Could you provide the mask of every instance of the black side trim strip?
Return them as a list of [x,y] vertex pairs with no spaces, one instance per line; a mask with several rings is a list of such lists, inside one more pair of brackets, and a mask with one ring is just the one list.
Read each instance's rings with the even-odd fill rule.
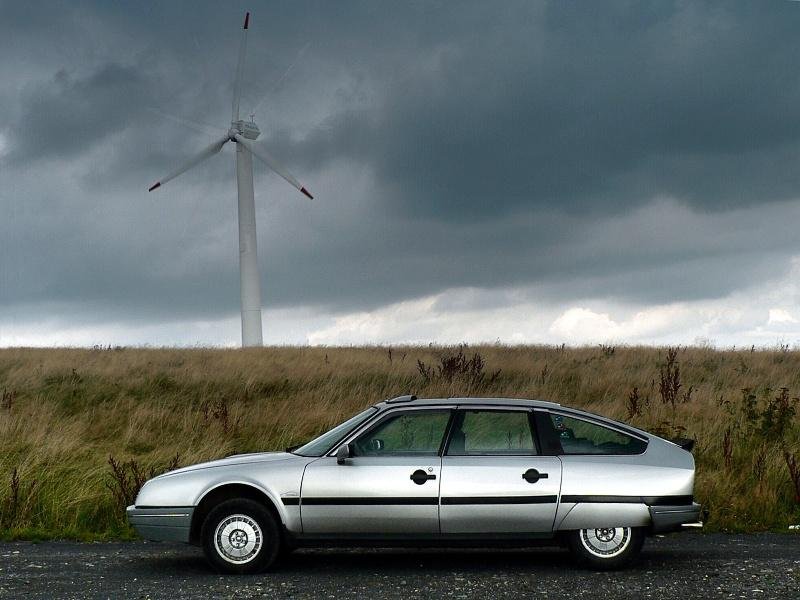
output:
[[[603,495],[565,495],[561,497],[560,503],[624,503],[645,504],[649,506],[690,506],[693,502],[693,496],[625,496]],[[437,505],[439,500],[435,497],[312,497],[303,499],[303,504],[308,505]],[[500,496],[478,497],[442,497],[441,505],[519,504],[546,504],[555,503],[559,500],[554,494],[544,496]],[[282,498],[284,506],[295,506],[300,504],[300,498]]]
[[135,505],[134,509],[159,509],[182,510],[192,510],[196,508],[195,506],[165,506],[143,505]]
[[441,501],[442,505],[460,505],[493,504],[555,504],[557,501],[557,495],[549,495],[547,496],[502,496],[480,497],[443,497]]
[[644,503],[650,506],[669,506],[688,505],[692,505],[694,501],[693,495],[684,495],[680,496],[651,496],[643,497]]
[[672,506],[691,505],[693,502],[693,496],[689,495],[663,496],[625,496],[603,495],[561,495],[561,503],[628,503],[645,504],[649,506]]
[[302,499],[302,505],[438,505],[438,497],[431,497],[306,497]]

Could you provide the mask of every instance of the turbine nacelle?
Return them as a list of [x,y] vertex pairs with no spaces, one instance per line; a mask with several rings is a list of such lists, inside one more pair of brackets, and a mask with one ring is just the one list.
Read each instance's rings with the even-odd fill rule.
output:
[[260,134],[260,130],[253,120],[247,121],[239,120],[231,123],[231,127],[229,131],[230,140],[235,141],[235,135],[240,135],[245,138],[250,140],[254,140],[258,138]]

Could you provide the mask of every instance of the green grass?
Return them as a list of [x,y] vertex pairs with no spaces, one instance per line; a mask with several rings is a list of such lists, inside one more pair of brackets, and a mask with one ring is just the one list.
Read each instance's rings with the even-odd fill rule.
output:
[[[735,531],[785,530],[790,523],[800,523],[800,507],[784,453],[800,458],[800,422],[796,409],[800,386],[800,353],[784,349],[756,351],[718,351],[707,348],[681,348],[668,365],[668,349],[647,347],[577,348],[496,345],[464,348],[413,347],[387,348],[274,348],[243,350],[189,349],[0,349],[0,539],[72,538],[86,540],[128,539],[133,535],[125,522],[121,499],[114,497],[109,456],[127,463],[124,473],[136,487],[130,461],[146,475],[164,469],[177,453],[181,465],[243,452],[279,449],[308,439],[376,401],[404,393],[432,396],[482,395],[539,398],[583,408],[668,436],[696,438],[697,498],[710,509],[707,529]],[[675,385],[675,404],[663,401],[662,381]]]

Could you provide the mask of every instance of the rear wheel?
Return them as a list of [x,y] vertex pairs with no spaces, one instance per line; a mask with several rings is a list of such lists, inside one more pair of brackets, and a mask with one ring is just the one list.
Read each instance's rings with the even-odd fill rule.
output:
[[569,532],[568,536],[569,546],[574,557],[581,563],[592,568],[608,570],[621,568],[630,564],[638,557],[644,542],[644,533],[641,528],[623,527],[613,527],[609,528],[585,529]]
[[261,572],[273,564],[280,550],[280,535],[278,527],[271,513],[260,503],[247,499],[232,499],[221,503],[210,511],[203,524],[201,532],[204,552],[209,563],[218,571],[233,574],[248,574]]

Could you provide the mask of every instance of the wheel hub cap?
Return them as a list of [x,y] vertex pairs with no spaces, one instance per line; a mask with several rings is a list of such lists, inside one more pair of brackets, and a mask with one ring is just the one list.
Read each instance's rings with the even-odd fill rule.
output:
[[251,561],[259,552],[262,545],[263,537],[261,529],[257,522],[249,516],[239,514],[225,518],[219,523],[215,531],[214,540],[215,548],[221,558],[235,564],[241,564]]
[[612,541],[615,535],[615,529],[604,528],[602,529],[596,529],[595,534],[598,539],[603,542],[608,542]]
[[240,549],[246,546],[248,538],[247,533],[240,529],[236,529],[231,533],[229,537],[229,541],[232,547],[236,549]]
[[611,558],[620,554],[626,549],[630,542],[631,536],[631,529],[627,527],[586,529],[580,531],[580,540],[584,548],[593,555],[602,558]]

